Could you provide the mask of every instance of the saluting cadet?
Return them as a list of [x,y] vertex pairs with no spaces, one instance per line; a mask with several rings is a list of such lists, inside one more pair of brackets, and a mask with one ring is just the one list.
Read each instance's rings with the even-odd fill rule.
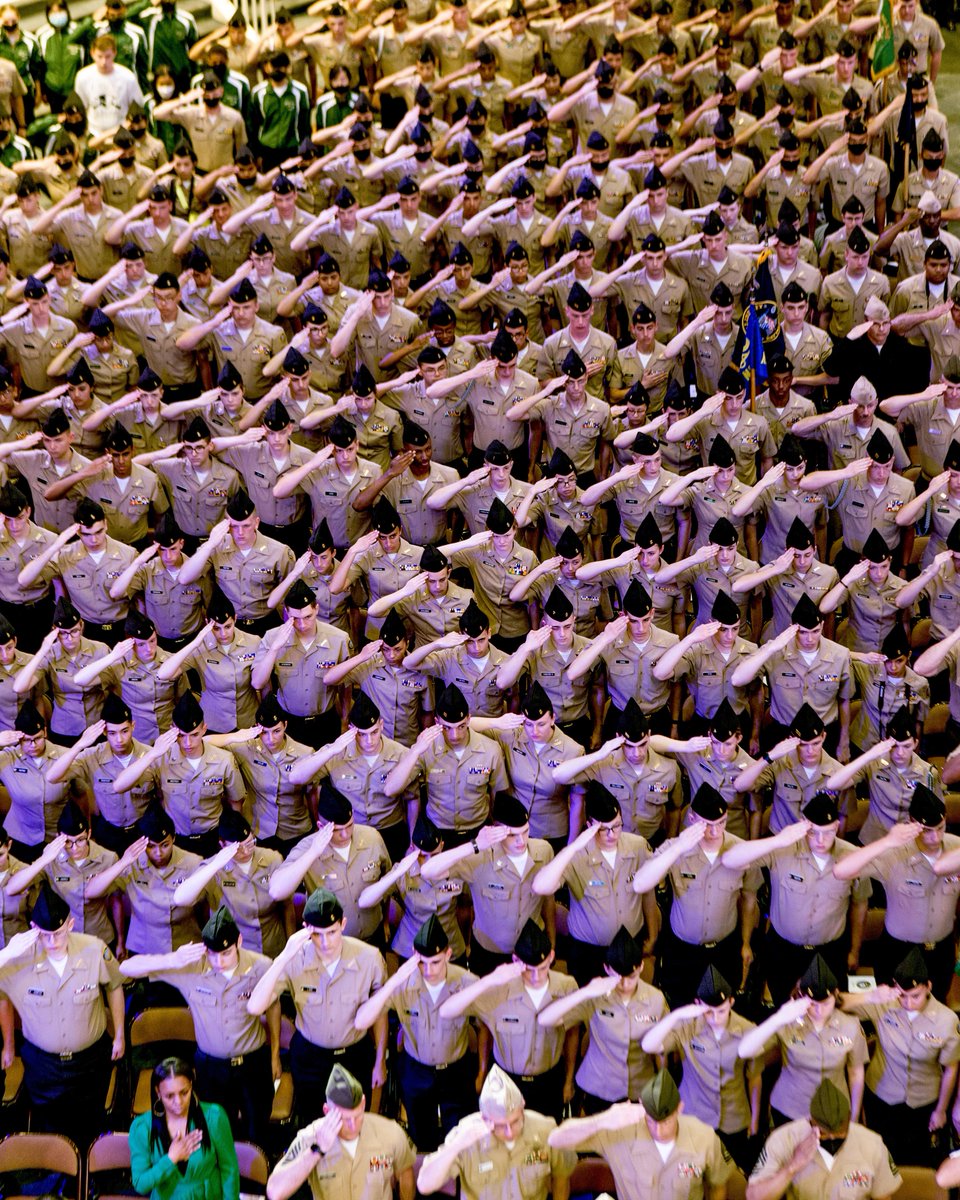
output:
[[244,947],[240,930],[228,910],[220,906],[201,930],[202,944],[191,942],[171,952],[136,954],[126,959],[119,970],[124,977],[136,979],[148,977],[176,988],[184,998],[193,1019],[197,1042],[196,1065],[198,1086],[210,1102],[218,1104],[229,1114],[235,1138],[257,1139],[265,1137],[273,1100],[273,1080],[280,1076],[279,1042],[280,1024],[279,1004],[275,1002],[267,1012],[266,1026],[246,1008],[254,987],[271,963],[267,957]]
[[44,844],[56,837],[56,825],[67,799],[67,788],[63,782],[51,782],[47,777],[51,766],[64,753],[63,748],[48,741],[47,724],[31,700],[26,700],[15,718],[13,729],[0,732],[0,779],[10,796],[10,807],[5,817],[6,835],[11,837],[15,854],[24,862],[33,862],[41,854]]
[[745,1169],[755,1161],[755,1141],[760,1125],[761,1076],[762,1059],[758,1057],[746,1062],[739,1054],[739,1044],[744,1035],[757,1027],[734,1010],[735,990],[711,965],[703,975],[693,1003],[677,1007],[664,1015],[654,1028],[644,1034],[642,1049],[653,1056],[677,1051],[683,1060],[683,1072],[679,1088],[685,1111],[716,1130],[727,1150],[741,1168]]
[[408,1127],[418,1149],[430,1153],[472,1109],[474,1056],[468,1046],[469,1023],[466,1017],[445,1019],[440,1016],[440,1007],[448,996],[455,995],[474,980],[474,976],[451,962],[452,952],[444,926],[434,913],[417,930],[408,959],[359,1009],[355,1020],[358,1029],[366,1029],[388,1008],[396,1014],[404,1035],[396,1067],[400,1094],[407,1117]]
[[387,1019],[384,1013],[372,1025],[373,1044],[354,1025],[359,1006],[386,982],[386,968],[380,952],[361,941],[344,936],[345,921],[341,905],[333,893],[321,887],[310,895],[303,911],[304,927],[292,935],[284,948],[257,983],[248,1002],[248,1011],[256,1017],[265,1013],[283,991],[291,992],[296,1010],[296,1029],[289,1052],[299,1112],[314,1121],[324,1107],[324,1084],[332,1066],[355,1070],[367,1089],[381,1087],[386,1077]]
[[[268,1182],[273,1200],[287,1200],[308,1182],[313,1200],[329,1200],[358,1192],[367,1200],[392,1200],[395,1188],[400,1200],[413,1200],[416,1193],[414,1178],[415,1150],[403,1128],[393,1121],[365,1111],[367,1102],[360,1081],[339,1063],[335,1063],[323,1091],[323,1115],[304,1127],[273,1171]],[[358,1166],[367,1163],[367,1168],[361,1184],[357,1178]]]
[[853,1179],[869,1200],[888,1200],[903,1182],[890,1153],[879,1134],[850,1119],[852,1107],[848,1098],[828,1079],[820,1084],[809,1102],[809,1115],[780,1126],[770,1134],[749,1180],[747,1191],[748,1200],[836,1200],[845,1195]]
[[576,990],[572,977],[551,970],[555,955],[546,932],[529,919],[518,936],[511,961],[500,965],[489,974],[442,1003],[440,1016],[450,1018],[468,1013],[479,1018],[492,1040],[494,1062],[512,1079],[524,1097],[555,1118],[573,1098],[578,1031],[542,1027],[538,1022],[538,1013],[547,1004]]
[[549,1194],[554,1200],[568,1200],[570,1179],[577,1157],[569,1151],[552,1148],[547,1140],[557,1124],[552,1117],[527,1108],[523,1093],[504,1071],[494,1064],[485,1080],[479,1096],[479,1113],[464,1118],[448,1135],[442,1147],[423,1161],[417,1180],[417,1190],[425,1196],[439,1191],[449,1179],[456,1179],[466,1200],[545,1200]]
[[597,1152],[608,1164],[615,1180],[617,1196],[627,1200],[638,1200],[643,1195],[665,1200],[670,1196],[684,1200],[703,1200],[703,1196],[725,1197],[727,1181],[733,1171],[733,1161],[715,1131],[694,1116],[681,1113],[681,1099],[676,1084],[666,1070],[662,1070],[644,1085],[638,1105],[627,1100],[592,1116],[565,1120],[549,1137],[552,1148]]
[[409,667],[416,667],[439,681],[444,687],[455,685],[464,696],[470,712],[475,716],[494,717],[503,714],[506,706],[506,697],[496,683],[496,676],[508,656],[491,643],[490,620],[471,597],[457,623],[458,630],[420,644],[405,657],[404,664]]
[[[100,938],[73,932],[74,922],[66,902],[44,886],[31,912],[31,929],[14,935],[0,952],[0,982],[22,1021],[23,1041],[20,1049],[35,1128],[43,1132],[65,1134],[85,1148],[102,1129],[111,1062],[122,1059],[125,1049],[124,1002],[117,960]],[[107,1006],[114,1032],[112,1039],[107,1030]]]

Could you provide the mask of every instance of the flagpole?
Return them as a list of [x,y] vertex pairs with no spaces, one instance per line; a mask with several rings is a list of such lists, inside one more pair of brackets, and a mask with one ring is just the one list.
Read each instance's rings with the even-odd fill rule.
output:
[[756,371],[755,367],[751,367],[750,372],[750,413],[756,413]]

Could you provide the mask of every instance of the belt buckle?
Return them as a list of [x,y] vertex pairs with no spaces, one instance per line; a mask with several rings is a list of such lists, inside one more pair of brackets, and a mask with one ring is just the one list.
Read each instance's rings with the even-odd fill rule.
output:
[[336,1057],[342,1056],[346,1053],[347,1047],[339,1048],[333,1050],[333,1056]]
[[230,1058],[230,1063],[231,1067],[237,1067],[242,1065],[244,1061],[245,1055],[233,1056],[235,1057]]
[[923,949],[928,952],[933,951],[936,947],[937,943],[935,942],[924,942]]
[[714,949],[719,944],[718,941],[712,941],[703,944],[703,949]]
[[61,1052],[59,1056],[60,1061],[67,1062],[72,1060],[74,1056],[74,1052]]
[[530,1083],[535,1081],[537,1077],[532,1075],[524,1075],[520,1077],[522,1082]]

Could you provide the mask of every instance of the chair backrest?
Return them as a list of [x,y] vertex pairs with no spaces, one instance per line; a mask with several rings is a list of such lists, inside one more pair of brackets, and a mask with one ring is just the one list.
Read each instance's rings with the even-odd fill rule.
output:
[[186,1007],[152,1007],[144,1010],[135,1017],[130,1027],[130,1045],[136,1047],[164,1041],[195,1042],[195,1030],[192,1016]]
[[911,1166],[900,1167],[900,1172],[903,1182],[897,1194],[900,1200],[947,1200],[947,1192],[937,1184],[935,1171],[931,1168]]
[[87,1164],[88,1175],[98,1171],[113,1170],[129,1168],[131,1164],[128,1134],[124,1132],[104,1133],[92,1143],[88,1153]]
[[615,1187],[613,1175],[606,1161],[598,1157],[589,1157],[579,1160],[572,1172],[569,1183],[571,1196],[587,1193],[598,1195],[603,1192],[615,1195]]
[[80,1184],[80,1157],[76,1145],[68,1138],[58,1134],[36,1133],[13,1133],[0,1140],[0,1174],[12,1172],[33,1170],[59,1173],[72,1179],[76,1185],[75,1193],[79,1198]]
[[251,1142],[237,1141],[235,1145],[241,1181],[248,1181],[265,1188],[269,1174],[269,1168],[268,1161],[264,1152],[259,1146]]

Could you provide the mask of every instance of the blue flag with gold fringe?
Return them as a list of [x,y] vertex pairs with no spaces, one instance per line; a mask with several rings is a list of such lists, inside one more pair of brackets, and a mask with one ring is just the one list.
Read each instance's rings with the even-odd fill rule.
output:
[[751,373],[757,385],[766,383],[768,375],[768,362],[783,351],[784,344],[779,312],[770,272],[769,259],[772,251],[768,248],[759,255],[757,268],[751,289],[750,298],[742,316],[735,346],[732,364],[749,384]]

